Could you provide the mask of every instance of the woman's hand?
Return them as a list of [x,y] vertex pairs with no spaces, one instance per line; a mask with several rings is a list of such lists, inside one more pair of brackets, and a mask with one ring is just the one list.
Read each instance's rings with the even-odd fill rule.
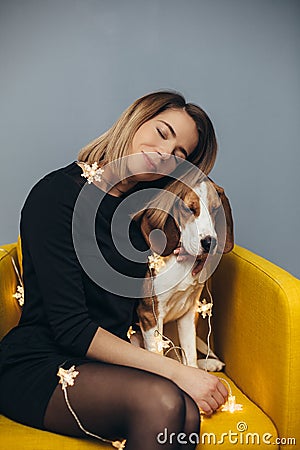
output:
[[[191,257],[182,246],[177,248],[172,252],[177,256],[177,261],[180,262],[185,260],[189,257]],[[192,275],[194,276],[199,273],[202,269],[207,258],[208,254],[204,254],[202,258],[196,260],[196,264],[193,268]]]
[[200,369],[183,365],[180,365],[174,376],[173,380],[177,385],[191,396],[205,415],[210,415],[226,402],[228,394],[228,392],[226,388],[219,378]]
[[[228,393],[225,387],[218,378],[200,369],[179,364],[171,378],[174,382],[192,397],[198,405],[201,410],[207,415],[210,415],[223,404],[226,402]],[[138,331],[130,337],[132,344],[138,347],[144,347],[142,334]],[[169,357],[164,359],[166,363],[170,361]]]

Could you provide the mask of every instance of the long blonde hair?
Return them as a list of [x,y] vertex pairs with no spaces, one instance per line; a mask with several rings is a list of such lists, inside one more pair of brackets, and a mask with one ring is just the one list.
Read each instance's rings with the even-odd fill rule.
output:
[[[176,109],[185,110],[195,122],[198,132],[199,139],[197,145],[187,159],[190,162],[197,167],[207,176],[214,166],[217,153],[217,142],[212,122],[204,110],[198,106],[192,103],[186,103],[185,99],[182,94],[174,91],[158,91],[146,95],[138,99],[123,112],[117,121],[113,124],[111,128],[81,149],[78,155],[78,160],[90,164],[96,162],[106,164],[123,157],[129,154],[129,148],[135,134],[139,127],[149,120],[168,109]],[[181,182],[165,176],[155,182],[138,183],[142,188],[149,187],[158,187],[172,192],[180,198],[183,198],[187,189]],[[153,221],[161,225],[166,222],[170,206],[161,199],[161,207],[165,206],[165,211],[157,209],[156,211],[152,209]],[[138,213],[135,217],[136,221],[141,217]]]

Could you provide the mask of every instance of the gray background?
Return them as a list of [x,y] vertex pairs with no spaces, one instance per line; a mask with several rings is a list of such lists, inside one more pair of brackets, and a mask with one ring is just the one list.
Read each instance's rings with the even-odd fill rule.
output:
[[228,192],[234,213],[236,242],[274,262],[299,277],[299,220],[300,216],[299,181],[300,158],[299,153],[299,20],[300,2],[291,0],[85,0],[0,0],[0,124],[1,178],[0,201],[1,212],[0,243],[14,242],[17,238],[20,209],[29,190],[38,179],[48,172],[75,160],[79,149],[110,126],[125,108],[137,98],[151,91],[166,88],[181,91],[188,100],[199,104],[208,112],[215,126],[219,143],[219,154],[212,176]]

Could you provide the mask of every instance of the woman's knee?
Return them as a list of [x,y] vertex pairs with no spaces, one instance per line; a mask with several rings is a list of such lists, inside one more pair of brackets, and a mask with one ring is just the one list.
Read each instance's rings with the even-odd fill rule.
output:
[[147,392],[144,398],[144,407],[152,418],[156,416],[162,418],[166,421],[180,421],[183,425],[185,421],[186,407],[184,397],[180,388],[173,382],[163,377],[157,376],[147,386]]
[[188,434],[195,433],[199,433],[200,431],[201,418],[199,409],[196,403],[188,394],[184,393],[185,403],[186,407],[185,424],[185,429],[184,431]]

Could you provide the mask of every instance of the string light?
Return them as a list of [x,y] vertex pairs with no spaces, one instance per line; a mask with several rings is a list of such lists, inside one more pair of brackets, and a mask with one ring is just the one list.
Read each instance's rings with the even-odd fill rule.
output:
[[24,290],[23,286],[18,285],[16,293],[12,295],[13,297],[17,299],[18,302],[21,307],[24,305]]
[[137,332],[134,330],[133,330],[132,326],[130,326],[127,332],[127,337],[130,341],[131,336]]
[[24,288],[22,279],[18,270],[17,265],[14,259],[5,248],[0,248],[0,251],[2,251],[6,253],[11,259],[14,269],[20,284],[18,285],[17,286],[17,291],[13,294],[12,295],[18,302],[20,307],[23,307],[24,303]]
[[[209,329],[207,337],[207,354],[205,359],[206,363],[205,369],[207,372],[207,363],[210,352],[211,351],[210,346],[210,338],[212,331],[211,319],[212,315],[213,302],[212,295],[209,288],[206,282],[206,289],[208,294],[210,298],[210,302],[207,302],[205,298],[198,307],[198,311],[202,316],[204,318],[208,317],[208,325]],[[225,404],[221,406],[220,411],[224,412],[228,411],[232,413],[236,411],[239,411],[243,409],[243,404],[236,404],[236,397],[232,395],[232,390],[230,385],[228,381],[221,377],[217,377],[226,383],[228,388],[229,393],[227,400]]]
[[101,176],[105,170],[100,167],[99,168],[97,162],[95,162],[91,165],[87,164],[88,163],[83,163],[83,165],[82,169],[83,173],[82,172],[81,176],[87,179],[88,184],[91,184],[94,180],[100,182],[102,177]]
[[[210,338],[212,331],[211,319],[212,315],[213,303],[212,295],[210,291],[207,283],[205,283],[206,289],[210,299],[210,301],[197,299],[196,310],[201,315],[203,319],[208,318],[208,328],[209,328],[207,336],[207,352],[205,360],[206,362],[205,370],[207,373],[207,362],[211,352],[210,345]],[[164,348],[168,349],[165,354],[166,356],[169,351],[174,350],[179,361],[180,362],[186,365],[187,361],[184,351],[181,347],[175,346],[173,342],[156,329],[154,333],[156,340],[156,346],[159,353],[161,353]],[[158,273],[161,268],[165,264],[161,256],[154,253],[148,257],[148,264],[152,281],[152,309],[157,326],[158,322],[154,306],[154,298],[155,294],[154,289],[153,276]],[[231,387],[228,381],[225,378],[217,377],[227,384],[229,394],[226,402],[220,409],[220,411],[233,413],[236,411],[241,411],[244,405],[236,403],[236,398],[232,393]],[[184,363],[178,354],[177,349],[180,349],[185,358]]]
[[232,396],[232,390],[230,385],[228,381],[225,379],[221,377],[218,377],[218,378],[226,383],[228,388],[229,393],[227,401],[224,405],[222,405],[220,410],[224,412],[226,412],[227,411],[232,413],[236,411],[240,411],[243,409],[243,405],[241,404],[237,404],[236,402],[236,398],[233,394]]
[[236,411],[240,411],[243,409],[243,405],[241,404],[237,404],[236,401],[236,397],[231,394],[228,397],[227,402],[221,407],[221,411],[224,412],[228,411],[232,413]]
[[73,416],[79,427],[85,434],[102,441],[110,444],[114,447],[118,449],[124,449],[126,441],[125,439],[121,441],[118,440],[114,441],[107,439],[101,437],[95,434],[90,432],[84,428],[72,407],[69,400],[67,390],[68,386],[74,386],[75,378],[79,375],[79,371],[76,371],[74,365],[69,368],[70,369],[65,369],[61,366],[65,363],[63,363],[59,368],[57,375],[60,379],[58,384],[61,384],[67,406],[69,410]]
[[[175,345],[172,340],[167,337],[158,331],[157,327],[154,332],[154,336],[156,341],[156,346],[158,353],[162,352],[164,348],[169,349],[163,354],[167,355],[169,351],[174,350],[176,356],[179,362],[185,364],[187,363],[187,359],[184,350],[180,347]],[[152,284],[151,283],[152,289],[152,310],[154,318],[155,318],[156,326],[158,326],[158,319],[155,311],[154,298],[155,294],[154,289],[154,276],[159,273],[160,269],[165,265],[165,263],[162,257],[154,252],[153,251],[152,255],[148,256],[148,265],[150,273]],[[178,353],[177,349],[181,350],[185,360],[185,363],[183,363],[182,359]]]
[[156,347],[158,352],[161,353],[164,348],[166,348],[166,349],[170,348],[170,340],[164,340],[162,336],[161,335],[157,335],[156,338]]
[[161,268],[162,267],[166,264],[165,263],[162,257],[154,252],[153,251],[152,255],[148,256],[148,263],[149,269],[153,269],[155,272],[157,274]]
[[200,302],[199,298],[198,300],[197,298],[197,312],[201,314],[203,319],[207,316],[211,317],[212,315],[212,308],[213,304],[212,302],[208,303],[207,303],[206,299],[204,299]]

